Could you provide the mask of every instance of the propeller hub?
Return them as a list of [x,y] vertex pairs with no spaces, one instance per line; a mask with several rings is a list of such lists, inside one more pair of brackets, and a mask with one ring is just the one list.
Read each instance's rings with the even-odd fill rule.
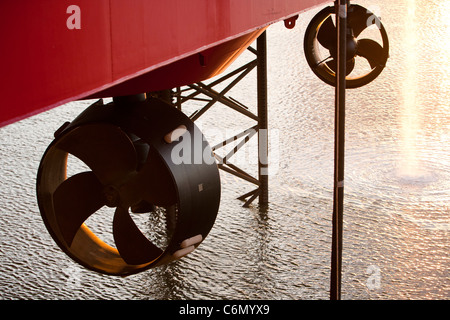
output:
[[[357,42],[356,38],[353,35],[349,34],[347,36],[347,42],[346,47],[347,45],[346,56],[347,60],[351,60],[352,59],[356,56],[357,50]],[[335,60],[337,57],[337,45],[330,47],[329,50],[331,55]]]
[[120,202],[120,195],[118,190],[113,186],[106,186],[102,191],[106,206],[113,208],[118,206]]
[[347,50],[346,52],[347,60],[353,59],[356,55],[357,51],[357,42],[356,38],[352,35],[348,35],[347,38]]

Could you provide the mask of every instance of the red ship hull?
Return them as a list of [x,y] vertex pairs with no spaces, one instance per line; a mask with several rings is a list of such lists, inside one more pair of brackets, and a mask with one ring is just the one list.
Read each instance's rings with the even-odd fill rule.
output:
[[0,55],[2,81],[1,92],[3,102],[0,108],[0,127],[67,102],[83,98],[119,96],[176,87],[206,79],[223,71],[268,25],[294,16],[301,12],[327,2],[323,0],[197,0],[193,1],[173,0],[168,1],[128,0],[101,1],[81,0],[76,1],[76,10],[72,10],[73,1],[50,0],[42,1],[28,1],[7,0],[0,2],[0,25],[2,44]]

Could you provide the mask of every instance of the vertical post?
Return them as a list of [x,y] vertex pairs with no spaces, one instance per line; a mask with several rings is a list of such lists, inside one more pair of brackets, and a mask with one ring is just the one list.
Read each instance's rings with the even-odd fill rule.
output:
[[347,12],[347,4],[348,0],[335,0],[336,12],[337,36],[337,68],[335,92],[335,138],[334,171],[334,193],[333,206],[332,229],[332,244],[331,267],[330,292],[330,299],[335,300],[340,300],[341,296],[341,277],[342,255],[343,231],[343,209],[344,187],[344,160],[345,138],[345,110],[346,66]]
[[181,93],[181,89],[180,87],[176,87],[176,98],[177,96],[175,104],[177,109],[181,111],[182,110]]
[[258,101],[257,105],[258,111],[258,122],[259,126],[258,133],[258,178],[260,183],[259,190],[259,205],[268,205],[268,114],[267,110],[268,106],[267,99],[267,41],[266,30],[257,38],[257,91]]

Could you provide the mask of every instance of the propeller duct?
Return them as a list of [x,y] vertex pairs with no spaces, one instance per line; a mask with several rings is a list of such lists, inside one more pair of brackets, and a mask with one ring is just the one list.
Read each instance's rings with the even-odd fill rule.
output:
[[[39,169],[37,181],[37,196],[42,217],[50,234],[63,251],[76,261],[88,268],[105,274],[124,275],[133,274],[177,259],[194,250],[205,238],[214,224],[220,202],[220,181],[217,165],[210,159],[204,159],[204,155],[212,154],[210,147],[199,130],[182,112],[160,100],[153,98],[125,105],[113,102],[104,106],[102,102],[95,103],[68,125],[57,131],[55,140],[50,144],[43,157]],[[113,209],[111,234],[115,245],[109,245],[87,226],[87,221],[101,210],[108,207]],[[164,223],[152,227],[155,234],[150,235],[140,229],[133,216],[139,214],[155,215],[157,210],[163,212]],[[181,143],[185,153],[201,146],[202,158],[193,154],[182,163],[173,160],[174,148],[180,149]],[[77,158],[88,169],[68,176],[68,156]],[[167,140],[167,136],[177,138]]]

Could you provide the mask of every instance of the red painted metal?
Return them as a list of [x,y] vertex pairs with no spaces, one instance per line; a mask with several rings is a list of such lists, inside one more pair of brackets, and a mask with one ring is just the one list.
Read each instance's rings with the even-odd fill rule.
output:
[[[1,0],[0,5],[0,72],[2,80],[0,90],[2,101],[0,108],[0,127],[67,102],[88,97],[102,97],[157,90],[195,82],[216,74],[224,68],[266,27],[272,23],[292,17],[303,11],[329,1],[321,0],[96,0],[41,0],[37,1],[15,0]],[[78,10],[72,11],[71,5],[75,5]]]
[[215,46],[205,50],[156,69],[113,86],[109,88],[95,93],[87,98],[94,98],[118,96],[170,89],[175,87],[189,84],[209,78],[221,73],[230,64],[266,29],[262,28],[257,30]]

